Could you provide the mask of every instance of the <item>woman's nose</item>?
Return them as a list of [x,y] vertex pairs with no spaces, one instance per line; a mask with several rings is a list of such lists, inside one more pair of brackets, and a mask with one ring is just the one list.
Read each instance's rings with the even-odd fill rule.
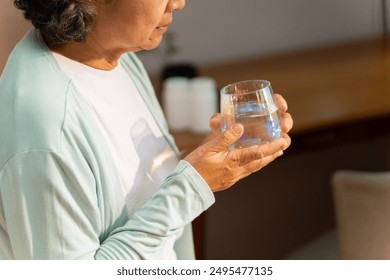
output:
[[186,0],[170,0],[168,3],[166,11],[168,12],[172,12],[174,11],[183,9],[185,5]]

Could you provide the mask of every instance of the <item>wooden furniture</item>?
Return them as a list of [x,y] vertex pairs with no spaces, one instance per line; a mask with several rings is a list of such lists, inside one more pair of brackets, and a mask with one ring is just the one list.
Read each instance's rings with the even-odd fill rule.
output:
[[[208,76],[215,78],[219,87],[241,80],[254,79],[266,79],[271,81],[274,91],[283,94],[289,105],[289,111],[294,119],[294,127],[291,133],[297,134],[341,124],[376,117],[382,117],[390,114],[390,47],[387,40],[379,39],[367,40],[340,45],[332,46],[286,54],[255,58],[204,67],[200,69],[201,75]],[[187,148],[198,142],[201,136],[187,133],[177,133],[178,144]]]
[[[289,111],[292,115],[294,120],[294,127],[291,132],[292,144],[285,156],[295,153],[300,153],[331,146],[360,139],[368,139],[376,135],[383,135],[390,132],[390,48],[386,39],[373,39],[364,41],[325,47],[292,53],[265,57],[254,58],[204,67],[200,69],[201,75],[209,76],[215,78],[219,87],[241,80],[256,79],[265,79],[271,81],[274,91],[283,94],[289,105]],[[180,149],[193,150],[203,139],[203,135],[195,135],[188,132],[173,133]],[[333,223],[330,211],[332,206],[331,197],[327,195],[327,210],[322,214],[327,217],[318,217],[318,225],[312,225],[318,230],[310,235],[310,229],[304,233],[307,239]],[[205,229],[204,216],[201,216],[194,224],[198,258],[203,258],[204,239]],[[278,258],[304,240],[295,241],[291,240],[291,245],[274,249],[279,252],[271,256],[271,258]],[[268,227],[273,228],[271,223]]]
[[[292,149],[304,148],[311,144],[320,145],[332,144],[336,140],[344,140],[349,137],[342,134],[345,125],[368,123],[368,127],[387,121],[390,114],[390,46],[387,40],[381,39],[366,40],[345,44],[325,47],[292,53],[265,57],[254,58],[204,67],[200,69],[201,75],[208,76],[215,78],[219,88],[236,81],[251,79],[266,79],[271,81],[274,91],[283,94],[289,105],[289,112],[293,115],[294,125],[290,135],[302,140],[292,146]],[[204,136],[185,132],[173,132],[180,149],[191,150],[199,144]],[[318,132],[326,131],[331,127],[333,131],[338,127],[340,128],[337,135],[324,135],[318,136]],[[351,137],[366,137],[363,135],[355,134]],[[383,133],[375,129],[372,133]],[[378,129],[386,129],[386,126]]]
[[248,79],[266,79],[271,81],[274,91],[282,93],[289,103],[289,110],[294,117],[294,132],[299,132],[317,128],[390,113],[390,96],[389,89],[390,81],[389,76],[390,48],[385,40],[373,40],[282,55],[255,59],[233,63],[207,67],[200,70],[203,75],[214,77],[220,86],[233,82]]

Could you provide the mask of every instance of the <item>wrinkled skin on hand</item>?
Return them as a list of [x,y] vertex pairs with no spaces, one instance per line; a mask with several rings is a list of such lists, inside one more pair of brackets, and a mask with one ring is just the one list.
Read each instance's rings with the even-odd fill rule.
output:
[[291,130],[293,123],[291,116],[287,111],[287,103],[281,95],[275,93],[275,99],[280,111],[282,119],[281,125],[282,131],[282,138],[272,140],[271,142],[246,148],[230,150],[229,146],[239,139],[243,133],[244,128],[241,124],[237,124],[228,129],[223,133],[220,132],[220,114],[213,115],[210,120],[210,125],[212,132],[206,137],[201,146],[184,158],[188,162],[193,166],[208,184],[213,192],[221,191],[229,188],[242,179],[254,172],[258,171],[283,154],[283,151],[289,147],[291,140],[287,133]]

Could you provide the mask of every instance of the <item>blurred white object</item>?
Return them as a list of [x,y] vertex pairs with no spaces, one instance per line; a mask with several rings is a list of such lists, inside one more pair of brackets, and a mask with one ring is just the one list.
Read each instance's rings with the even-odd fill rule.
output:
[[189,98],[190,91],[189,86],[189,79],[185,77],[170,77],[164,81],[163,88],[163,97],[164,109],[170,130],[175,131],[179,131],[188,130],[190,123],[190,111],[189,107],[191,106]]
[[210,117],[217,112],[218,108],[218,98],[216,82],[214,79],[207,77],[198,77],[191,79],[190,86],[191,91],[190,100],[191,119],[189,128],[192,132],[202,134],[209,132],[211,130],[209,125]]

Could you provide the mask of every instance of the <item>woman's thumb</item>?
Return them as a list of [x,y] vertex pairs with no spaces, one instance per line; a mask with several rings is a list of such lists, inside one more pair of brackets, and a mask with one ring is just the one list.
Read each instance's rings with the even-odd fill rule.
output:
[[217,141],[217,146],[221,146],[224,148],[228,147],[238,140],[242,135],[244,130],[244,127],[240,124],[239,123],[234,125],[228,129],[218,137],[214,140]]

